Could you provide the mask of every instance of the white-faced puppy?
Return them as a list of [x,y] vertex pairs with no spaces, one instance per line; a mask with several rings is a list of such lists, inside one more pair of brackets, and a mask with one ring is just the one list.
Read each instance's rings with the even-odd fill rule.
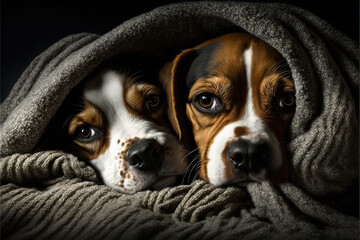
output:
[[186,151],[170,131],[166,113],[166,104],[161,89],[149,83],[143,82],[112,70],[106,70],[85,83],[82,94],[83,101],[81,110],[71,117],[67,122],[66,126],[71,152],[90,162],[99,172],[105,184],[119,191],[127,193],[133,193],[146,189],[160,189],[174,184],[178,175],[184,174],[187,168]]
[[209,40],[193,48],[183,51],[170,63],[166,64],[160,73],[160,79],[166,90],[172,107],[169,112],[172,125],[182,140],[189,130],[185,123],[187,117],[200,155],[200,177],[217,186],[236,183],[240,185],[246,184],[251,181],[262,181],[269,179],[276,181],[281,181],[288,176],[285,150],[287,135],[287,130],[295,110],[295,90],[288,66],[280,53],[263,41],[249,34],[243,33],[233,33]]

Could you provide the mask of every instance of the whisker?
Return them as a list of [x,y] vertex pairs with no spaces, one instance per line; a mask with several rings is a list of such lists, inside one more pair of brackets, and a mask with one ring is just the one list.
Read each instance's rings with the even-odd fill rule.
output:
[[193,177],[192,182],[194,182],[199,176],[201,169],[199,169],[194,176],[194,179]]
[[188,182],[190,183],[193,181],[190,181],[190,177],[192,176],[191,172],[192,174],[193,170],[195,174],[194,175],[192,178],[193,180],[195,176],[196,177],[198,173],[200,170],[201,164],[198,164],[194,166],[189,174],[188,178]]
[[188,176],[187,178],[188,184],[190,181],[191,175],[194,170],[196,173],[197,169],[200,169],[201,165],[200,161],[197,160],[201,157],[200,156],[196,158],[193,158],[195,159],[191,162],[195,162],[193,166],[191,168],[188,174],[186,175]]
[[[183,146],[187,149],[186,150],[190,151],[191,149],[192,148],[188,145],[184,143],[183,142]],[[199,149],[198,147],[197,149]]]
[[[195,155],[193,159],[192,159],[188,165],[183,177],[182,182],[183,185],[185,181],[185,179],[186,177],[189,172],[189,170],[193,163],[195,163],[200,157],[199,153],[198,155]],[[195,148],[195,149],[186,154],[183,158],[183,160],[186,160],[188,156],[189,157],[192,154],[198,150],[198,148]]]
[[177,147],[177,151],[181,151],[183,147],[184,146],[180,145]]
[[195,148],[195,149],[186,154],[184,157],[185,159],[187,157],[199,149],[200,148]]
[[191,174],[191,172],[195,165],[196,166],[198,164],[198,160],[200,157],[201,156],[196,156],[189,164],[186,170],[184,176],[183,174],[182,184],[184,184],[186,176],[188,176],[188,179],[186,180],[189,180],[189,174]]

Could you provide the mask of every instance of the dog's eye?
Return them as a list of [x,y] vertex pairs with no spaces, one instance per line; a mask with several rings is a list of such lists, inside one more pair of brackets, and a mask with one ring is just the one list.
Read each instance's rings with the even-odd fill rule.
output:
[[292,110],[295,106],[295,96],[291,93],[284,93],[281,97],[279,102],[279,106],[284,110],[287,111]]
[[79,126],[76,130],[75,135],[77,140],[81,142],[89,142],[93,141],[98,138],[99,134],[97,130],[97,129],[94,128],[86,124]]
[[204,94],[199,97],[198,102],[200,106],[206,109],[213,107],[216,102],[214,101],[214,97],[212,95],[208,94]]
[[202,93],[197,95],[194,99],[194,103],[197,109],[205,113],[215,113],[215,114],[221,111],[222,109],[222,105],[220,101],[214,94],[205,92],[207,93]]
[[153,94],[155,95],[150,95],[145,98],[146,107],[151,111],[153,111],[158,110],[161,106],[161,99],[160,95],[157,95]]

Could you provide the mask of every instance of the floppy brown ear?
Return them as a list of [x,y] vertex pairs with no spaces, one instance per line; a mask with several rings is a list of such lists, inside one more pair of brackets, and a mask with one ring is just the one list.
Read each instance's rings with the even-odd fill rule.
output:
[[159,73],[160,81],[165,89],[168,103],[168,117],[173,128],[179,137],[179,140],[189,146],[193,144],[192,132],[192,128],[190,123],[186,115],[186,105],[188,101],[188,95],[189,91],[186,86],[186,76],[192,62],[197,55],[196,51],[192,49],[188,49],[180,53],[173,61],[166,64],[164,66]]

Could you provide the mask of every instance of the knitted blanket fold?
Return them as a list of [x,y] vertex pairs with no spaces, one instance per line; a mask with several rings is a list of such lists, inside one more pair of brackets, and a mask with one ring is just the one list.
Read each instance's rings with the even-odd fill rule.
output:
[[[1,105],[0,173],[1,181],[1,234],[4,239],[247,239],[358,239],[359,235],[359,149],[358,124],[359,52],[358,43],[348,38],[321,19],[304,10],[283,4],[225,2],[190,2],[160,7],[125,22],[102,36],[86,33],[69,36],[59,41],[33,60],[15,85],[9,96]],[[276,185],[269,182],[253,183],[244,188],[232,187],[217,188],[199,179],[188,185],[182,185],[157,191],[145,191],[130,195],[117,192],[102,184],[94,169],[70,154],[57,150],[39,149],[38,143],[63,102],[73,88],[101,64],[112,57],[142,56],[164,64],[172,56],[207,39],[227,33],[247,31],[260,38],[278,50],[289,64],[296,87],[296,111],[290,130],[291,139],[288,148],[291,158],[292,178],[287,182]]]

